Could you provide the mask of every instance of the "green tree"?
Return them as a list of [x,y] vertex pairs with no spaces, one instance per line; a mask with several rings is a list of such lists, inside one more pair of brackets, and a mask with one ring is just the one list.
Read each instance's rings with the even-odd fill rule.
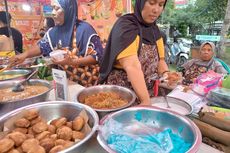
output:
[[221,30],[221,39],[217,46],[218,50],[218,56],[220,56],[224,54],[225,50],[225,41],[227,37],[228,31],[230,27],[230,0],[228,0],[228,2],[227,6],[224,20],[222,29]]
[[164,12],[163,17],[163,23],[169,23],[172,27],[176,27],[179,28],[180,32],[184,35],[186,34],[187,27],[189,27],[192,34],[193,35],[206,33],[206,34],[210,33],[208,25],[212,26],[215,21],[219,21],[224,19],[225,13],[225,9],[227,5],[227,0],[196,0],[196,1],[195,5],[190,5],[187,7],[183,9],[175,9],[174,6],[174,0],[168,0],[168,3]]

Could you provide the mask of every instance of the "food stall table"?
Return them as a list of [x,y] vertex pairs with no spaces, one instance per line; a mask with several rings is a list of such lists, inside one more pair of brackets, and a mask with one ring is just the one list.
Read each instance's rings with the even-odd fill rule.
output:
[[[93,137],[92,137],[87,148],[86,149],[85,153],[106,153],[106,151],[101,147],[97,141],[96,136],[96,135]],[[69,86],[69,90],[68,88],[69,94],[69,101],[77,101],[75,100],[76,98],[76,94],[81,91],[81,90],[85,88],[84,87],[78,84],[74,84],[72,81]],[[198,152],[199,153],[220,153],[220,151],[214,148],[203,143],[202,143]],[[50,93],[49,98],[49,100],[53,101],[54,99],[55,101],[55,94],[53,89]]]

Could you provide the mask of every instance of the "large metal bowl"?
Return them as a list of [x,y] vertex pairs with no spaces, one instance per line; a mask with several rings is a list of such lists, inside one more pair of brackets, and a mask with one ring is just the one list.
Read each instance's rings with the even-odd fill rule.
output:
[[88,123],[91,128],[91,132],[82,140],[69,148],[65,149],[59,153],[79,153],[84,152],[87,146],[87,143],[94,134],[98,126],[99,119],[98,118],[97,114],[93,109],[88,106],[78,103],[62,101],[52,101],[50,102],[44,102],[26,106],[13,111],[8,113],[0,118],[0,130],[2,131],[4,126],[4,122],[5,122],[11,118],[16,116],[20,116],[23,111],[32,109],[36,109],[39,111],[39,115],[47,121],[50,121],[57,118],[61,117],[65,117],[69,120],[73,120],[83,109],[85,109],[87,113],[89,119]]
[[[172,111],[166,111],[162,109],[151,106],[147,107],[148,106],[143,107],[139,106],[140,107],[133,107],[118,111],[108,115],[103,118],[100,122],[101,126],[108,125],[109,128],[108,122],[111,118],[123,124],[124,122],[124,126],[127,125],[127,122],[137,119],[136,118],[137,113],[141,114],[141,120],[145,123],[158,125],[161,130],[168,129],[168,128],[172,129],[173,133],[179,133],[182,138],[187,142],[191,143],[192,145],[188,151],[186,152],[193,153],[197,152],[202,142],[202,139],[200,131],[196,125],[188,118],[177,113]],[[102,134],[105,131],[99,131],[98,134],[97,138],[99,143],[106,151],[111,153],[116,152],[110,148],[107,143]],[[112,127],[115,125],[111,126]],[[99,128],[102,129],[104,128]]]
[[[31,72],[31,70],[23,69],[15,69],[11,70],[6,70],[1,73],[0,72],[0,76],[6,75],[10,75],[14,76],[15,74],[15,77],[10,78],[6,79],[0,80],[0,82],[12,80],[16,80],[25,79]],[[19,75],[21,76],[16,76],[18,75]]]
[[[5,102],[1,102],[0,100],[0,115],[1,115],[8,112],[18,108],[21,107],[32,104],[43,101],[46,101],[49,95],[49,93],[53,88],[50,82],[49,82],[45,80],[36,79],[32,79],[28,81],[28,84],[33,85],[37,84],[42,85],[43,85],[49,88],[49,90],[41,94],[30,97],[25,99],[11,101]],[[4,82],[0,82],[0,89],[6,88],[8,87],[12,87],[19,81],[2,81]]]
[[117,111],[128,107],[132,105],[135,101],[136,97],[135,93],[131,90],[127,88],[115,85],[97,85],[99,86],[94,86],[86,88],[85,88],[78,93],[77,92],[76,99],[77,101],[81,103],[83,103],[86,97],[91,95],[94,94],[101,92],[114,92],[118,94],[123,99],[128,101],[128,104],[124,105],[124,106],[112,109],[93,109],[96,110],[100,118],[111,112]]

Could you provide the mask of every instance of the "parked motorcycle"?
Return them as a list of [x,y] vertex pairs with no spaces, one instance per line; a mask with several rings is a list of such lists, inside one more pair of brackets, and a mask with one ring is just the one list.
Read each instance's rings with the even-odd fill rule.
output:
[[190,49],[192,42],[192,41],[187,40],[183,38],[178,38],[177,42],[173,42],[173,43],[169,45],[169,50],[170,50],[168,54],[170,61],[171,64],[176,64],[177,68],[180,68],[183,64],[187,62],[189,58]]

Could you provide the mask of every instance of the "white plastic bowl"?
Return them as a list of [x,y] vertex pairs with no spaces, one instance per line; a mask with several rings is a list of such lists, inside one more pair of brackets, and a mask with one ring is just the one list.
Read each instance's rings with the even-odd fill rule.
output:
[[65,56],[66,53],[67,55],[67,52],[63,50],[56,50],[54,51],[49,54],[52,59],[59,61],[63,60]]

